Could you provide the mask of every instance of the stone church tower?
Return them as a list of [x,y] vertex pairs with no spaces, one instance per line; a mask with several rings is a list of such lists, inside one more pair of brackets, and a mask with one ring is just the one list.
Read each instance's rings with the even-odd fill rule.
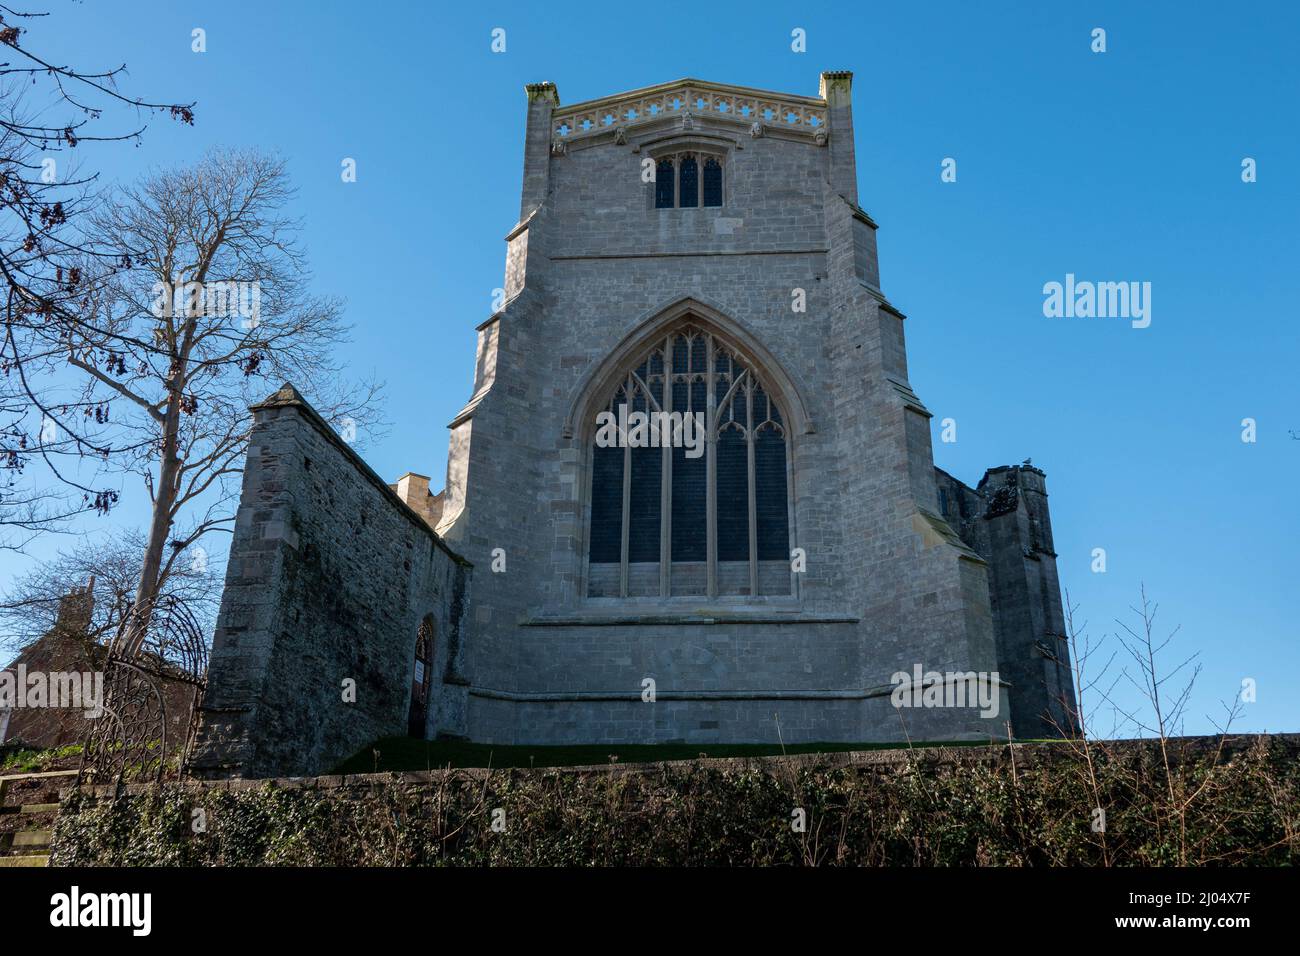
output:
[[[902,315],[880,290],[875,223],[859,204],[849,72],[823,73],[817,98],[685,80],[564,107],[552,83],[529,84],[520,221],[508,233],[504,306],[479,327],[474,393],[454,420],[437,533],[475,565],[463,727],[445,729],[494,742],[864,740],[978,738],[1053,734],[1072,695],[1041,471],[1013,468],[997,479],[1005,511],[1025,525],[990,541],[984,494],[934,470],[927,409],[909,385]],[[597,414],[630,410],[704,413],[706,448],[604,447],[597,441]],[[892,675],[921,671],[997,673],[994,717],[973,708],[895,708]]]
[[1052,736],[1072,726],[1073,696],[1043,472],[1027,465],[991,469],[973,489],[933,466],[928,412],[908,382],[903,316],[880,291],[875,223],[859,204],[849,73],[823,73],[816,98],[685,80],[564,107],[551,83],[529,85],[520,221],[508,232],[503,306],[479,326],[474,391],[452,424],[445,490],[412,473],[389,485],[288,384],[253,409],[254,419],[192,767],[201,776],[264,776],[323,772],[388,735],[453,736],[494,744],[850,742]]

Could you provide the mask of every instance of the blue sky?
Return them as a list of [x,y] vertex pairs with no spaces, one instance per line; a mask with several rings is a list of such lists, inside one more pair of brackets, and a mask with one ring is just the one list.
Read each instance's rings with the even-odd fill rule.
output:
[[[82,158],[109,181],[196,159],[211,144],[274,147],[289,160],[319,293],[345,297],[355,339],[345,357],[359,374],[373,370],[386,380],[389,431],[365,452],[380,474],[444,474],[448,422],[470,394],[475,326],[490,314],[493,289],[502,284],[503,236],[517,220],[526,82],[553,80],[565,104],[686,76],[815,96],[820,70],[853,70],[860,201],[878,223],[883,290],[906,315],[911,381],[935,416],[935,463],[971,484],[989,467],[1031,458],[1047,471],[1061,578],[1096,638],[1115,630],[1144,581],[1166,626],[1182,624],[1176,647],[1204,663],[1186,729],[1200,733],[1247,676],[1259,684],[1240,729],[1300,731],[1296,613],[1296,481],[1300,427],[1295,285],[1300,205],[1295,4],[895,4],[711,3],[665,10],[664,5],[281,2],[48,2],[53,16],[33,27],[30,43],[83,67],[129,64],[129,91],[154,98],[198,101],[194,128],[155,119],[140,146],[99,147]],[[1041,287],[1070,273],[1082,279],[1152,283],[1152,325],[1139,331],[1120,319],[1046,319]],[[144,489],[127,483],[118,512],[77,526],[90,535],[144,522]],[[38,543],[29,557],[0,556],[0,584],[69,539]],[[955,418],[959,441],[940,443],[938,422]],[[358,182],[340,182],[342,158],[357,159]],[[957,159],[957,183],[939,181],[943,158]],[[1242,158],[1258,161],[1258,182],[1241,182]],[[1092,28],[1107,30],[1107,52],[1090,51]],[[1255,418],[1259,440],[1243,444],[1241,420]],[[1107,573],[1091,573],[1091,552],[1106,549]],[[206,29],[207,53],[191,52],[193,28]],[[491,52],[491,30],[506,29],[506,53]],[[793,29],[806,30],[807,52],[791,51]]]

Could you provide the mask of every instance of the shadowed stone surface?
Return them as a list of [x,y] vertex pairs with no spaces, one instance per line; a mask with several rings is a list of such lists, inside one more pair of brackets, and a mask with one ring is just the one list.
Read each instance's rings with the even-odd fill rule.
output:
[[461,632],[471,568],[445,545],[288,385],[253,409],[254,424],[193,761],[196,776],[261,776],[324,772],[374,739],[407,732],[417,629],[427,615],[434,622],[434,690],[426,727],[431,737],[443,726],[463,726],[465,690],[460,676]]

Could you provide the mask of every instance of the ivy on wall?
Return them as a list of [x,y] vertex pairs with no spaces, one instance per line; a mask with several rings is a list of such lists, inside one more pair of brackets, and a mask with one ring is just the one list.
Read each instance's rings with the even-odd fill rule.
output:
[[1093,749],[1090,768],[1077,752],[1019,767],[1006,758],[928,767],[917,759],[886,768],[789,761],[736,761],[720,768],[701,761],[666,764],[641,772],[442,771],[417,784],[397,776],[372,778],[364,785],[282,788],[270,783],[235,789],[170,784],[103,799],[73,792],[62,804],[54,838],[52,865],[138,866],[697,865],[1126,865],[1215,864],[1294,865],[1300,861],[1300,771],[1291,749],[1263,737],[1231,757],[1205,751],[1178,761],[1170,771],[1152,747]]

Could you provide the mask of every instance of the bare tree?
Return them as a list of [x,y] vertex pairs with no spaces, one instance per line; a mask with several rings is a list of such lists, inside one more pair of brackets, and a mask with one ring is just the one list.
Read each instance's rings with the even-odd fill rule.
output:
[[68,501],[67,496],[47,487],[38,487],[26,477],[25,470],[33,453],[52,455],[66,447],[67,442],[47,430],[33,439],[24,427],[30,416],[31,404],[23,390],[11,388],[8,378],[0,378],[0,550],[21,551],[39,535],[62,525],[65,520],[86,509],[83,505]]
[[[52,397],[47,381],[39,372],[40,357],[28,355],[26,330],[60,312],[76,312],[87,279],[83,263],[111,257],[115,250],[98,248],[78,227],[80,218],[94,205],[94,174],[83,174],[71,157],[80,145],[138,141],[151,115],[162,113],[192,125],[194,104],[154,102],[122,92],[118,87],[125,65],[95,71],[55,62],[28,41],[29,27],[44,25],[45,13],[25,12],[0,3],[0,191],[0,269],[4,325],[0,347],[0,466],[8,473],[0,485],[0,547],[21,548],[32,536],[83,510],[105,512],[118,500],[116,490],[86,483],[78,468],[83,458],[97,459],[112,451],[96,435],[105,410],[89,403]],[[33,492],[23,470],[33,460],[42,460],[62,487],[80,491],[79,499],[49,491]],[[131,118],[108,131],[97,126],[106,111],[131,113]]]
[[113,249],[112,261],[88,257],[81,262],[86,277],[77,312],[60,309],[26,329],[28,367],[39,358],[51,375],[75,373],[75,402],[97,409],[96,424],[108,465],[141,476],[153,506],[132,610],[135,637],[122,646],[128,655],[142,642],[154,603],[186,550],[211,531],[229,531],[250,427],[247,407],[287,380],[304,390],[324,416],[351,431],[373,425],[377,386],[346,382],[334,351],[347,337],[338,302],[309,293],[310,276],[297,237],[300,225],[284,211],[294,196],[282,160],[258,151],[216,150],[194,166],[152,173],[137,186],[117,189],[89,218],[88,234],[97,249]]
[[[1191,827],[1192,820],[1207,807],[1215,807],[1215,794],[1226,787],[1225,754],[1232,725],[1242,714],[1241,696],[1220,703],[1224,712],[1223,724],[1208,717],[1219,732],[1212,748],[1207,750],[1196,738],[1178,739],[1200,668],[1193,653],[1172,666],[1166,662],[1180,628],[1175,627],[1160,637],[1156,624],[1158,608],[1141,585],[1139,603],[1131,608],[1135,622],[1115,621],[1120,630],[1114,636],[1131,663],[1102,686],[1118,654],[1112,651],[1098,671],[1090,661],[1105,645],[1088,639],[1085,625],[1075,625],[1076,608],[1066,595],[1066,619],[1078,700],[1064,703],[1076,710],[1079,735],[1065,734],[1092,802],[1089,812],[1101,814],[1101,827],[1094,827],[1103,865],[1110,865],[1123,849],[1124,835],[1117,842],[1104,822],[1107,802],[1124,804],[1134,816],[1150,824],[1155,831],[1175,834],[1176,863],[1223,862],[1208,850],[1215,836],[1242,824],[1242,815],[1233,810],[1216,814],[1213,829]],[[1136,732],[1139,737],[1154,739],[1159,773],[1154,780],[1120,760],[1116,740],[1121,731]],[[1093,696],[1109,704],[1116,717],[1108,739],[1094,734],[1090,702]],[[1118,703],[1115,690],[1122,681],[1136,691],[1137,706]]]
[[[121,631],[133,604],[144,548],[145,536],[137,530],[100,541],[83,543],[38,566],[13,583],[0,603],[0,649],[10,655],[45,634],[60,631],[59,615],[69,595],[91,591],[91,612],[86,626],[64,636],[85,641],[88,652],[97,647],[106,649]],[[168,577],[163,596],[168,600],[182,603],[210,634],[220,596],[221,577],[201,565],[187,564]]]
[[1098,686],[1106,677],[1114,660],[1114,653],[1098,671],[1090,665],[1099,648],[1088,636],[1086,622],[1076,624],[1075,615],[1078,610],[1066,590],[1064,605],[1066,632],[1076,698],[1059,700],[1067,725],[1054,727],[1076,756],[1075,766],[1081,769],[1093,805],[1089,808],[1090,823],[1100,848],[1103,866],[1111,866],[1111,850],[1104,825],[1105,801],[1099,776],[1098,759],[1099,744],[1095,741],[1090,705],[1093,693],[1098,693],[1106,700],[1119,678],[1115,677],[1105,691]]

